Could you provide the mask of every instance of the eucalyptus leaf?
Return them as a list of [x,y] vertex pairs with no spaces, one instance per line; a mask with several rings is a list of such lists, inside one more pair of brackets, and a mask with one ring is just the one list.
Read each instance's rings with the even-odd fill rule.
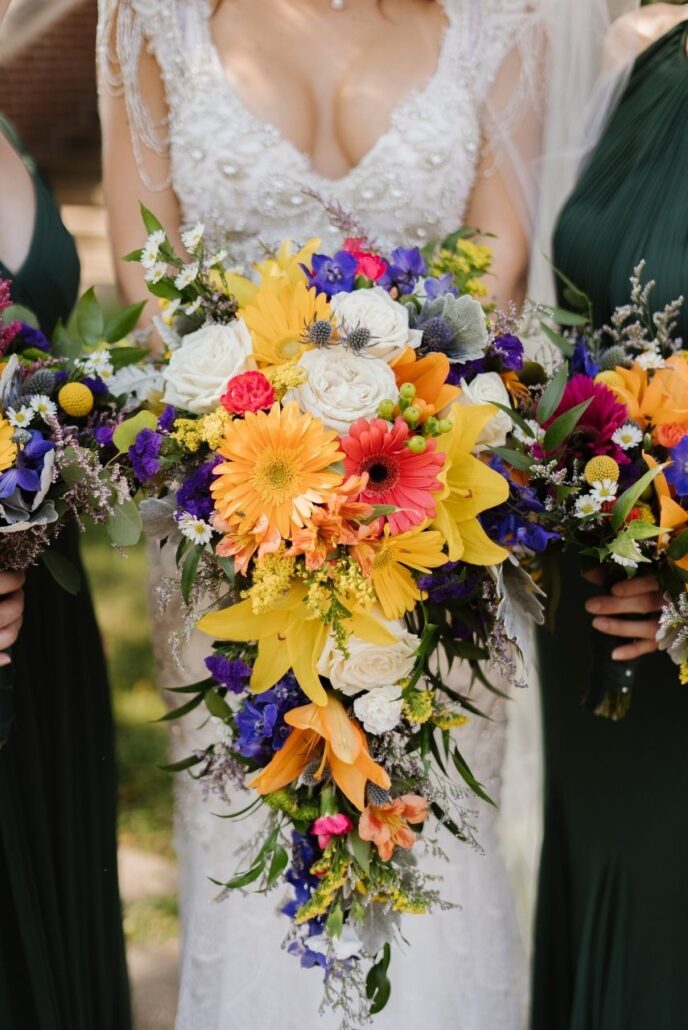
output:
[[48,549],[42,553],[41,560],[59,586],[72,595],[77,595],[81,588],[81,576],[77,567],[59,551]]
[[140,538],[142,529],[142,519],[137,506],[133,500],[129,499],[115,507],[106,520],[107,531],[113,544],[117,546],[126,547],[134,546]]
[[370,842],[362,840],[357,830],[354,829],[349,836],[349,841],[354,857],[359,865],[366,875],[369,874],[371,857],[371,846]]
[[337,904],[330,912],[326,921],[326,930],[331,938],[336,939],[340,937],[343,929],[343,913],[341,905]]
[[120,453],[126,453],[134,443],[139,433],[144,429],[156,429],[158,420],[152,412],[144,410],[139,412],[119,425],[113,434],[113,443],[117,448]]
[[41,329],[38,320],[34,312],[25,306],[18,304],[11,304],[9,307],[5,308],[2,314],[1,320],[3,324],[7,324],[13,321],[20,321],[36,329]]
[[200,693],[184,704],[178,707],[172,708],[159,718],[156,722],[164,722],[173,721],[182,717],[188,714],[200,705],[204,698],[204,694]]
[[512,420],[521,430],[527,436],[534,439],[535,435],[533,429],[523,417],[519,413],[509,406],[500,403],[495,401],[490,401],[491,405],[499,409],[509,415]]
[[555,307],[543,306],[547,312],[559,325],[567,327],[582,327],[587,326],[589,321],[588,317],[559,307]]
[[257,880],[262,874],[264,870],[264,862],[261,862],[246,872],[238,875],[228,882],[222,885],[229,889],[238,889],[249,885]]

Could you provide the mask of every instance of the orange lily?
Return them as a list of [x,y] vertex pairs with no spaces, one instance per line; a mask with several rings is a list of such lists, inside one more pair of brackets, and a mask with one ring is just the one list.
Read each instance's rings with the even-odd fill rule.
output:
[[294,728],[284,744],[271,761],[249,784],[264,796],[293,783],[313,761],[319,760],[319,767],[313,778],[320,780],[327,768],[339,789],[360,812],[365,809],[365,785],[369,780],[386,791],[392,783],[387,772],[370,757],[365,735],[356,722],[349,718],[341,702],[328,693],[326,705],[320,706],[311,704],[290,710],[285,716],[285,721]]
[[[669,533],[688,522],[688,512],[672,498],[668,482],[664,474],[660,471],[653,481],[653,484],[660,507],[660,527]],[[649,469],[656,469],[659,463],[649,454],[644,453],[643,457]]]
[[629,369],[618,367],[602,381],[607,385],[628,408],[629,416],[644,427],[648,425],[657,426],[673,423],[688,423],[688,363],[677,355],[666,361],[665,367],[656,371],[650,379],[646,370],[636,363]]
[[380,806],[369,805],[359,819],[359,834],[362,840],[375,842],[380,858],[384,861],[390,861],[396,845],[408,849],[414,846],[416,835],[409,827],[409,823],[415,824],[424,822],[428,817],[427,803],[424,798],[414,794],[406,794]]
[[413,403],[421,409],[421,421],[425,421],[430,415],[435,415],[456,399],[461,392],[459,388],[445,383],[451,366],[445,354],[437,352],[428,354],[421,358],[416,358],[413,348],[408,348],[391,364],[398,386],[408,382],[416,386],[416,394]]

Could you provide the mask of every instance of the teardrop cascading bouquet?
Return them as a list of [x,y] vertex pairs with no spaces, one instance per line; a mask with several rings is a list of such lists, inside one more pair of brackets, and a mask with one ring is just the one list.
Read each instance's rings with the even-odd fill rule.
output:
[[[142,404],[119,430],[132,435],[131,476],[140,489],[143,523],[155,537],[176,547],[180,588],[194,622],[208,635],[207,680],[179,690],[189,699],[169,716],[180,717],[203,705],[217,725],[217,742],[173,767],[192,770],[227,801],[229,788],[249,786],[255,798],[240,814],[265,806],[265,824],[225,889],[291,887],[289,948],[304,964],[324,967],[326,999],[355,1024],[383,1007],[389,995],[388,965],[398,917],[443,907],[442,895],[413,854],[421,838],[431,850],[439,847],[427,825],[430,819],[469,842],[473,835],[461,802],[468,791],[487,797],[461,755],[459,728],[475,706],[448,671],[461,658],[484,680],[482,665],[493,659],[511,672],[516,628],[524,610],[539,614],[531,580],[486,533],[479,518],[509,497],[508,480],[473,453],[498,410],[461,394],[452,365],[499,355],[504,334],[489,333],[484,309],[468,290],[480,292],[490,253],[459,232],[425,254],[412,247],[383,256],[361,239],[348,239],[334,255],[319,254],[316,240],[296,252],[288,242],[254,266],[254,279],[224,269],[226,254],[208,254],[201,225],[182,236],[191,261],[175,254],[162,226],[144,209],[148,240],[130,259],[142,262],[151,291],[163,301],[158,327],[165,346],[157,392],[135,382],[145,371],[133,368],[130,385]],[[507,350],[523,352],[519,340],[509,335]]]
[[[496,449],[496,459],[510,468],[512,513],[518,524],[529,524],[528,533],[511,539],[527,548],[533,532],[547,535],[547,547],[558,542],[581,556],[585,568],[602,570],[608,587],[643,570],[655,572],[668,600],[661,618],[660,646],[669,649],[680,669],[681,681],[688,681],[688,626],[684,584],[688,579],[688,475],[688,355],[675,331],[682,298],[652,315],[650,301],[655,282],[643,283],[644,265],[640,264],[631,278],[630,303],[616,310],[609,325],[593,332],[588,300],[567,280],[567,296],[578,305],[575,312],[552,309],[546,312],[560,325],[556,330],[545,320],[543,329],[565,358],[554,375],[547,376],[543,368],[530,362],[518,373],[519,385],[514,385],[513,429],[506,447]],[[594,665],[584,703],[595,714],[617,720],[625,715],[631,700],[638,661],[614,661],[611,653],[626,640],[592,632]]]
[[[146,352],[139,346],[128,346],[126,339],[140,317],[142,305],[134,305],[106,320],[93,291],[88,291],[77,304],[73,329],[58,325],[51,340],[44,335],[31,311],[12,303],[10,280],[0,280],[0,551],[0,570],[25,571],[40,560],[63,587],[74,594],[79,588],[78,573],[54,542],[68,524],[105,523],[114,545],[128,546],[136,542],[141,530],[140,514],[130,495],[128,480],[111,454],[112,440],[124,415],[126,397],[118,397],[118,374],[129,362],[142,360]],[[12,721],[11,666],[0,670],[0,743],[6,740]]]

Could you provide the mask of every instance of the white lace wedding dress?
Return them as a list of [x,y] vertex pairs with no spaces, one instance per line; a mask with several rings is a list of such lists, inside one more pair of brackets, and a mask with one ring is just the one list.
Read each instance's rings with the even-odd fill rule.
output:
[[[131,126],[140,146],[170,150],[172,181],[186,224],[201,220],[218,245],[230,245],[233,257],[248,261],[254,257],[256,236],[267,242],[320,236],[326,252],[339,236],[321,206],[303,193],[305,186],[352,212],[382,246],[422,244],[460,226],[475,179],[491,94],[503,61],[518,39],[527,41],[529,10],[524,0],[443,0],[447,24],[436,71],[425,87],[414,91],[393,112],[388,129],[351,172],[333,182],[312,171],[308,158],[274,128],[252,115],[230,85],[212,41],[207,0],[130,0],[118,6],[118,55]],[[280,946],[290,923],[275,910],[282,897],[234,893],[220,903],[210,878],[225,881],[235,870],[237,845],[252,834],[255,823],[223,821],[220,802],[201,799],[201,786],[185,774],[178,778],[176,844],[179,859],[183,950],[177,1030],[304,1030],[339,1026],[335,1015],[317,1016],[322,986],[318,970],[303,970]],[[467,802],[478,811],[477,830],[483,854],[442,832],[450,865],[435,860],[435,872],[445,878],[445,895],[461,907],[432,917],[406,917],[403,928],[409,944],[396,952],[390,972],[394,985],[389,1006],[374,1021],[379,1030],[519,1030],[525,1025],[526,959],[495,831],[495,810],[481,802]],[[461,751],[492,798],[499,799],[505,728],[504,702],[477,685],[473,700],[493,721],[475,718],[459,732]],[[197,636],[185,651],[183,672],[173,660],[168,639],[183,617],[173,605],[155,619],[156,648],[165,686],[201,679],[208,641]],[[167,139],[149,120],[139,92],[136,68],[142,43],[151,49],[163,73],[170,115]],[[215,735],[195,713],[173,728],[174,758],[185,757]],[[115,3],[101,0],[101,49],[109,47]],[[169,554],[153,576],[175,573]],[[101,54],[101,67],[107,80],[107,55]],[[236,809],[248,803],[237,797]]]

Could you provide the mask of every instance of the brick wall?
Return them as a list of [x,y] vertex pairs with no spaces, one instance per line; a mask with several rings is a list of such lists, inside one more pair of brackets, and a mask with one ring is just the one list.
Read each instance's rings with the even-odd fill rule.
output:
[[5,40],[0,57],[0,109],[13,123],[40,165],[49,169],[58,159],[68,144],[89,139],[97,142],[98,134],[95,65],[95,34],[97,18],[97,0],[61,0],[32,15],[22,27]]

